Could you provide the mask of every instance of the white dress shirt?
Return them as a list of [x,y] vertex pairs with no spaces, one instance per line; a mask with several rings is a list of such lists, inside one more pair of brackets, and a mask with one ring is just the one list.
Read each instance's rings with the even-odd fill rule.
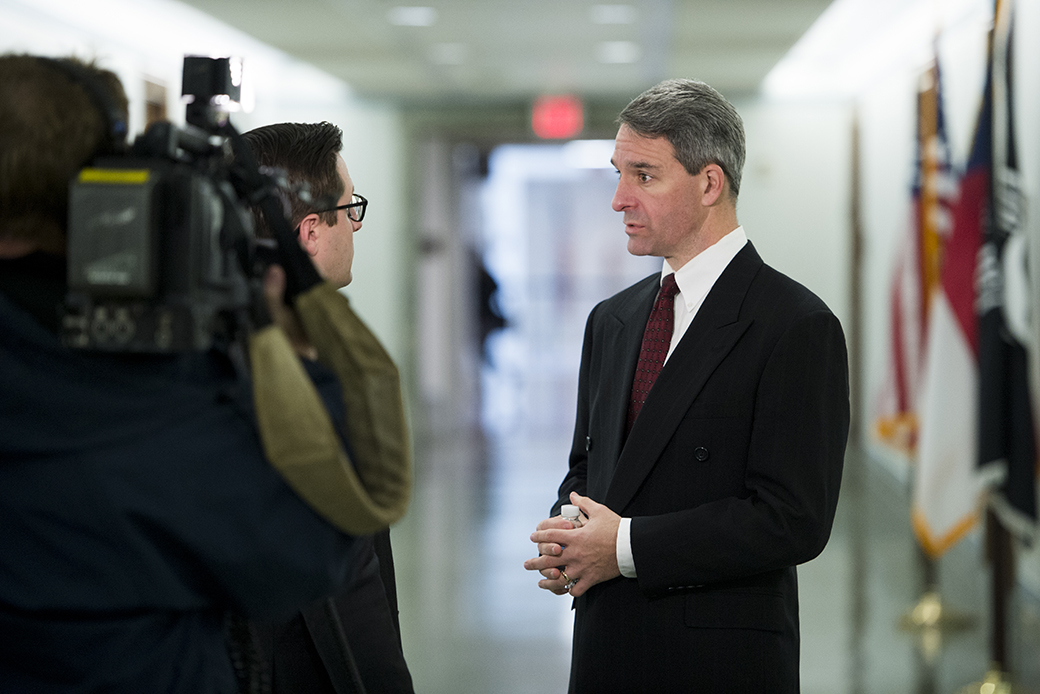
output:
[[[669,358],[692,322],[710,290],[737,253],[743,248],[747,241],[743,227],[738,227],[713,245],[703,251],[677,270],[673,270],[666,260],[663,264],[661,279],[674,272],[679,292],[675,297],[673,331],[671,342],[665,361]],[[617,536],[616,547],[618,566],[623,576],[634,579],[637,575],[630,540],[631,518],[621,518]]]

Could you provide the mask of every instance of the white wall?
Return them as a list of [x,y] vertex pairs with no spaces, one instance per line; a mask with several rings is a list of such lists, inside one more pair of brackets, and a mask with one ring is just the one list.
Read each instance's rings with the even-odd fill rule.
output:
[[0,52],[22,52],[53,56],[75,55],[96,62],[119,75],[131,101],[130,134],[139,134],[145,125],[144,78],[166,85],[169,118],[182,124],[184,109],[180,102],[181,70],[184,54],[242,56],[247,78],[242,101],[252,106],[252,112],[233,114],[232,121],[241,132],[264,124],[286,121],[309,122],[328,120],[344,129],[344,157],[358,191],[372,201],[362,229],[356,236],[354,281],[346,291],[358,311],[399,362],[407,356],[406,301],[398,277],[404,276],[404,187],[401,175],[403,146],[399,117],[394,108],[363,102],[352,95],[348,85],[286,55],[190,7],[171,0],[0,0]]
[[765,98],[737,105],[745,124],[747,155],[738,206],[738,218],[749,238],[767,263],[805,285],[821,297],[846,326],[851,316],[849,284],[850,250],[851,108],[841,101],[787,101]]

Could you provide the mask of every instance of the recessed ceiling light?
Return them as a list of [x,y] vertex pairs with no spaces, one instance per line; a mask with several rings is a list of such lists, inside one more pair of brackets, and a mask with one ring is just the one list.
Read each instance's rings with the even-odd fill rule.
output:
[[602,63],[613,64],[624,64],[637,62],[641,56],[641,49],[639,45],[630,41],[610,41],[606,42],[601,42],[597,47],[597,60]]
[[469,51],[467,45],[460,43],[442,43],[432,45],[430,49],[430,58],[432,62],[442,65],[460,65],[466,62]]
[[611,25],[620,25],[631,24],[635,22],[637,17],[637,13],[636,8],[631,5],[615,4],[600,4],[592,6],[590,13],[592,22],[596,24]]
[[437,11],[434,7],[418,6],[397,6],[390,9],[387,15],[389,23],[399,26],[417,26],[421,27],[430,26],[437,22],[438,15]]

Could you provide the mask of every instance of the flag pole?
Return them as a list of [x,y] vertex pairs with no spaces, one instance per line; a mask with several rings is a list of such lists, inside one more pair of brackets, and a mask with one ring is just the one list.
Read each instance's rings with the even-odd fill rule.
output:
[[854,103],[851,114],[850,135],[850,181],[849,218],[850,268],[848,285],[850,300],[849,340],[853,348],[849,354],[851,407],[849,446],[857,449],[863,447],[861,398],[863,379],[862,357],[863,351],[863,291],[864,238],[862,221],[861,172],[862,162],[859,105]]
[[990,564],[991,619],[990,624],[990,667],[982,681],[970,684],[960,689],[958,694],[1022,694],[1022,690],[1014,685],[1008,652],[1008,607],[1015,580],[1014,554],[1012,537],[991,507],[986,510],[986,554]]
[[[929,254],[928,228],[935,223],[929,211],[944,197],[935,181],[943,164],[949,165],[948,154],[929,144],[932,139],[942,143],[941,149],[945,150],[942,97],[938,59],[938,37],[937,33],[934,63],[922,77],[917,96],[917,126],[918,170],[921,209],[918,224],[921,228],[918,255],[923,286],[921,299],[924,318],[922,322],[927,322],[929,302],[928,293],[933,282],[938,281],[938,259],[941,255],[933,248]],[[972,628],[975,623],[974,617],[947,607],[941,598],[938,559],[927,552],[920,542],[915,542],[915,557],[923,585],[923,592],[917,602],[900,616],[899,625],[902,630],[917,633],[922,653],[927,663],[933,663],[942,647],[942,634]],[[937,244],[938,231],[933,229],[933,244]]]
[[866,456],[863,444],[863,423],[861,406],[863,337],[862,325],[863,307],[863,275],[862,172],[860,109],[858,102],[853,102],[850,129],[850,178],[849,219],[850,267],[849,278],[850,316],[848,335],[852,349],[849,354],[850,366],[851,421],[843,484],[853,493],[848,497],[850,523],[849,546],[851,571],[849,572],[851,601],[849,618],[850,630],[850,655],[849,672],[852,692],[864,691],[863,681],[866,670],[863,644],[865,636],[868,611],[865,582],[868,564],[866,531],[863,512]]
[[927,665],[934,664],[942,647],[944,635],[974,628],[976,621],[974,616],[949,607],[943,601],[939,586],[939,561],[929,556],[919,543],[915,543],[917,559],[923,579],[924,591],[916,604],[901,615],[899,625],[902,630],[914,633],[918,638],[918,644]]
[[920,545],[915,543],[918,562],[923,579],[924,591],[917,603],[900,617],[900,627],[908,631],[918,631],[928,629],[935,629],[946,632],[958,631],[971,628],[975,625],[975,618],[971,615],[948,607],[943,603],[939,587],[939,566],[938,559],[934,559],[927,554]]
[[[983,682],[972,684],[961,690],[961,694],[987,693],[1000,694],[1014,694],[1021,691],[1013,684],[1008,645],[1008,608],[1015,581],[1014,549],[1011,534],[995,511],[992,503],[986,503],[986,557],[990,565],[991,614],[990,619],[990,668]],[[1012,114],[1007,107],[1010,69],[1008,45],[1002,45],[999,53],[997,47],[998,31],[1006,32],[1004,41],[1009,41],[1011,0],[995,0],[994,20],[989,39],[989,73],[987,101],[989,105],[992,128],[990,178],[990,199],[987,234],[998,229],[998,196],[1007,194],[999,188],[998,172],[1008,165],[1008,157],[1013,151],[1008,146]],[[980,446],[980,462],[987,462],[989,457]],[[980,422],[985,404],[979,397]],[[996,62],[998,58],[1002,61],[998,71]],[[998,103],[1002,108],[997,118]]]
[[991,577],[992,617],[990,655],[994,668],[1006,673],[1010,672],[1007,637],[1008,627],[1008,609],[1010,594],[1013,588],[1015,579],[1015,571],[1012,540],[1010,534],[991,507],[987,508],[987,539],[989,559],[991,564]]

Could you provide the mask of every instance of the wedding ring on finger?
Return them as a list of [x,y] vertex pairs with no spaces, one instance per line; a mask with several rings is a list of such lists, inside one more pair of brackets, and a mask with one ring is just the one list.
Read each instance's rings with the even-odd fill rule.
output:
[[561,570],[560,569],[560,573],[563,579],[567,582],[563,589],[570,590],[576,583],[578,579],[572,579],[567,575],[565,571]]

